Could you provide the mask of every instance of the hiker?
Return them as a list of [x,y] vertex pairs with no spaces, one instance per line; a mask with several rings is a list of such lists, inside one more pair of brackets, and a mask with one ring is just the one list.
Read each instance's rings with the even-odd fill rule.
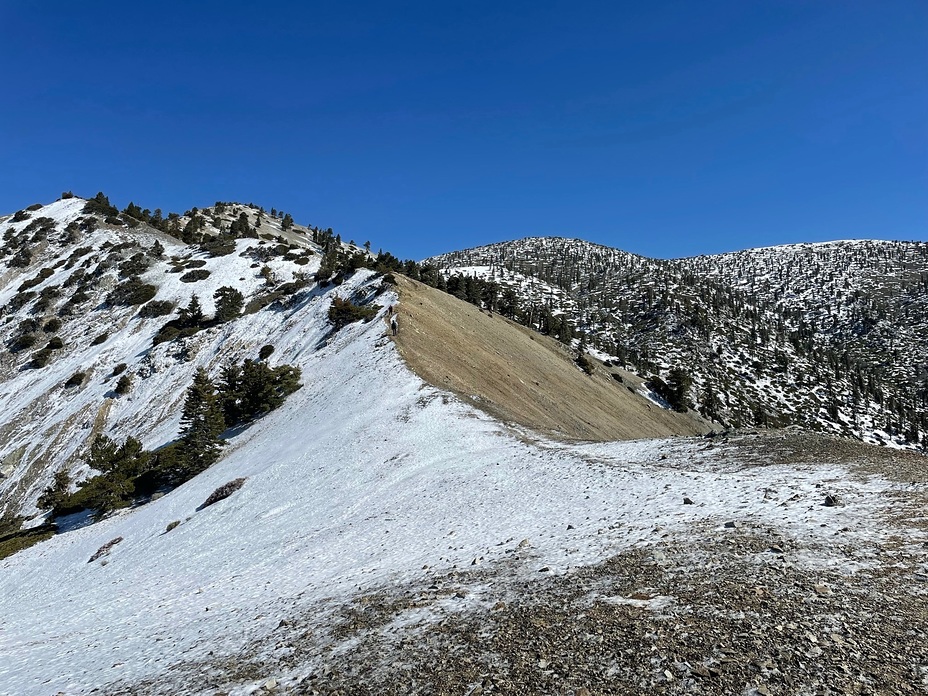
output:
[[393,313],[390,324],[393,336],[396,336],[398,332],[398,321],[397,323],[398,315]]
[[388,316],[392,316],[394,312],[393,304],[388,307]]

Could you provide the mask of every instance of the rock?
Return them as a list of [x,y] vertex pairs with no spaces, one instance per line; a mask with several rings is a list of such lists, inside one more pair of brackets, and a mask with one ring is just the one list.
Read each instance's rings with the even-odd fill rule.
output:
[[733,529],[737,527],[737,523],[734,521],[729,521],[724,524],[725,529],[726,528]]
[[827,585],[821,584],[816,584],[813,589],[817,595],[822,596],[826,596],[832,593],[831,589]]
[[548,566],[544,566],[538,571],[541,572],[550,572],[550,567]]
[[783,554],[784,550],[780,547],[774,545],[769,548],[768,551],[769,552],[777,554]]
[[270,691],[276,689],[277,685],[277,680],[273,678],[266,680],[262,686],[263,689]]
[[474,566],[479,565],[480,563],[480,559],[477,557],[476,557],[472,560],[471,565]]
[[591,693],[589,689],[585,687],[580,687],[574,691],[574,696],[591,696]]
[[695,503],[688,497],[684,497],[683,502],[684,505],[692,505]]
[[827,494],[824,500],[823,505],[827,507],[832,507],[837,506],[841,504],[840,500],[837,495],[833,494]]
[[530,543],[528,539],[524,539],[518,544],[518,548],[526,548],[530,546]]
[[576,528],[572,525],[572,524],[568,524],[567,526],[567,530],[572,530]]

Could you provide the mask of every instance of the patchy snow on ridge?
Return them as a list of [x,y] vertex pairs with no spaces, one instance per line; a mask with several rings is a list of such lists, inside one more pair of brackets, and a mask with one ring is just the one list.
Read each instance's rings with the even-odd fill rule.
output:
[[[528,443],[494,421],[421,382],[405,368],[385,334],[383,319],[347,327],[320,349],[315,348],[328,330],[323,303],[315,302],[290,316],[278,341],[279,360],[301,366],[304,385],[287,403],[234,438],[226,456],[204,473],[159,500],[90,526],[65,533],[0,562],[0,694],[84,694],[103,685],[155,679],[170,693],[172,664],[234,656],[246,645],[264,645],[269,655],[275,649],[272,633],[283,618],[315,612],[354,593],[424,579],[427,573],[478,562],[487,567],[502,561],[525,538],[537,556],[529,571],[548,566],[554,573],[600,560],[613,551],[651,544],[665,534],[685,535],[696,520],[711,520],[721,526],[732,516],[778,526],[785,535],[820,538],[827,547],[838,528],[851,528],[841,541],[873,534],[885,481],[849,481],[840,467],[768,467],[745,474],[736,462],[722,461],[699,441],[659,441],[571,446],[550,442]],[[787,502],[796,493],[815,494],[823,484],[854,503],[838,510]],[[231,497],[199,512],[197,508],[215,488],[237,477],[248,477],[244,487]],[[95,551],[118,536],[123,538],[104,559],[88,562]],[[689,496],[697,504],[682,506],[682,496]],[[364,273],[350,282],[364,283]]]

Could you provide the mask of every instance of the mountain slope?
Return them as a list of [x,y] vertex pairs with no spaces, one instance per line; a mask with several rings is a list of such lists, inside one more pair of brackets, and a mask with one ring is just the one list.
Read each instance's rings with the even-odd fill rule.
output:
[[477,301],[495,303],[497,308],[543,331],[564,333],[560,318],[565,318],[594,345],[643,376],[667,379],[674,367],[685,373],[685,397],[704,415],[732,426],[793,424],[891,446],[918,446],[928,428],[928,325],[928,244],[912,242],[848,242],[780,247],[670,261],[644,258],[578,240],[530,238],[441,255],[427,260],[449,278],[458,275],[479,277],[488,283]]
[[567,348],[551,338],[537,334],[498,314],[486,313],[450,295],[399,276],[399,290],[402,303],[400,318],[402,329],[397,338],[398,349],[416,373],[438,388],[450,389],[462,399],[500,419],[558,437],[585,440],[609,440],[701,434],[712,430],[712,424],[693,414],[680,414],[660,407],[645,396],[649,391],[630,373],[607,369],[597,362],[590,376],[580,370]]
[[[525,435],[408,370],[424,359],[445,367],[491,349],[473,337],[500,337],[530,365],[537,340],[500,320],[400,280],[399,296],[368,269],[345,273],[334,286],[310,282],[285,291],[283,282],[323,265],[314,242],[263,258],[270,241],[247,237],[235,241],[235,253],[217,258],[164,238],[167,259],[154,258],[140,277],[158,283],[156,298],[186,302],[194,291],[178,277],[205,268],[211,275],[194,283],[211,313],[211,289],[232,283],[247,292],[252,312],[152,346],[167,317],[144,318],[137,308],[111,306],[105,299],[139,246],[113,251],[113,239],[151,249],[158,231],[102,224],[79,242],[60,243],[80,204],[63,201],[54,212],[59,220],[26,268],[6,276],[16,287],[48,266],[52,271],[25,305],[8,310],[3,336],[12,341],[22,320],[54,318],[38,304],[50,283],[65,286],[74,244],[90,246],[84,301],[48,296],[54,307],[78,304],[54,332],[64,344],[45,366],[26,367],[32,356],[11,353],[3,395],[16,441],[3,441],[8,453],[24,448],[5,483],[17,510],[29,509],[47,466],[79,466],[90,433],[135,434],[154,447],[176,437],[181,396],[197,366],[214,374],[228,357],[252,356],[264,343],[276,346],[270,361],[300,367],[303,385],[281,407],[230,433],[220,461],[174,490],[90,524],[85,514],[62,519],[60,534],[0,561],[0,695],[317,693],[321,694],[602,693],[747,693],[768,682],[811,693],[822,687],[916,694],[928,674],[928,629],[924,457],[798,434],[587,443]],[[333,333],[328,312],[336,296],[379,306],[370,322],[354,322]],[[538,346],[569,370],[565,384],[596,384],[555,348]],[[110,393],[117,360],[136,376],[128,395]],[[396,306],[402,321],[398,344],[386,336],[386,306]],[[242,478],[242,487],[214,505],[202,505],[217,488]],[[449,330],[471,338],[439,360]],[[81,366],[91,374],[79,387],[61,386]],[[619,388],[627,408],[636,409],[642,398]],[[468,395],[468,367],[451,374]],[[487,321],[513,330],[488,333]]]

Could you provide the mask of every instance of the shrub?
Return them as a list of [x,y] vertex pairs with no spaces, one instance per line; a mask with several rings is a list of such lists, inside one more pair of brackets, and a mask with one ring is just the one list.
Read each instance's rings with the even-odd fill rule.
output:
[[145,283],[138,278],[133,277],[117,285],[108,295],[107,300],[111,305],[124,306],[140,305],[152,299],[157,294],[157,287],[153,285]]
[[169,315],[173,310],[175,306],[173,302],[166,300],[152,300],[142,306],[139,312],[139,316],[143,318],[152,318]]
[[580,353],[575,361],[578,366],[588,375],[592,375],[594,370],[593,364],[589,359],[584,353]]
[[28,211],[36,211],[42,208],[44,204],[38,203],[30,205],[25,209]]
[[166,528],[165,533],[167,533],[171,531],[180,525],[181,521],[179,520],[174,520],[168,524]]
[[148,269],[150,262],[143,253],[139,252],[128,259],[119,264],[119,272],[122,277],[131,277],[139,275]]
[[94,346],[99,345],[105,342],[108,338],[108,332],[105,332],[95,337],[91,342],[90,345]]
[[38,337],[30,333],[23,333],[11,340],[9,347],[12,353],[17,353],[32,347],[38,342]]
[[196,269],[183,274],[180,278],[180,282],[190,283],[197,282],[210,276],[210,272],[205,269]]
[[47,344],[45,348],[49,350],[59,350],[63,348],[63,343],[59,336],[53,336]]
[[13,217],[11,221],[14,222],[21,222],[29,219],[32,216],[25,210],[21,210],[16,212]]
[[259,360],[264,361],[273,353],[275,349],[273,345],[268,344],[261,347],[259,354]]
[[114,367],[112,371],[112,375],[116,376],[124,372],[127,367],[126,363],[119,363]]
[[61,200],[74,198],[74,194],[70,191],[66,191],[61,194]]
[[203,503],[199,506],[198,510],[201,510],[229,497],[244,485],[246,478],[236,478],[219,487],[213,491]]
[[51,268],[42,268],[36,276],[23,282],[17,290],[21,292],[32,288],[38,285],[48,278],[55,274]]
[[131,389],[133,383],[132,376],[125,374],[118,380],[114,390],[117,395],[126,395]]
[[39,369],[46,366],[50,362],[53,351],[47,348],[44,348],[33,354],[30,363],[30,367],[34,369]]
[[369,321],[375,316],[378,306],[362,306],[354,304],[349,300],[345,300],[339,297],[335,297],[329,310],[328,317],[337,331],[351,323],[359,321]]
[[234,252],[236,248],[235,239],[227,235],[220,234],[215,236],[206,236],[200,244],[200,249],[206,252],[213,257],[225,256]]
[[27,247],[23,246],[17,252],[10,260],[8,263],[9,266],[15,268],[24,268],[30,265],[32,261],[32,256]]
[[69,388],[74,386],[78,386],[82,385],[84,381],[86,376],[83,371],[78,371],[71,375],[68,379],[64,384],[64,388]]

